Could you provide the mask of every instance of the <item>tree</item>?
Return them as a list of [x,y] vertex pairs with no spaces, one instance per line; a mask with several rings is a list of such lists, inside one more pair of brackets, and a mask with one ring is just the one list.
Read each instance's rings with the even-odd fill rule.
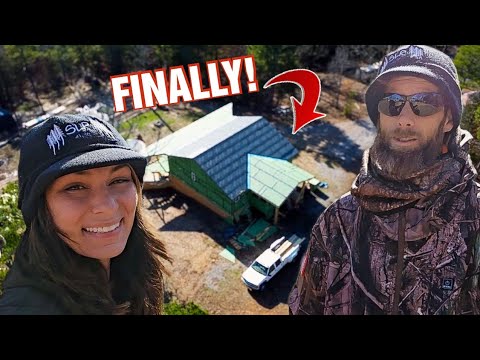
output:
[[[257,80],[261,89],[266,82],[271,78],[285,71],[298,68],[298,60],[295,54],[296,46],[290,45],[247,45],[247,53],[254,56],[256,67]],[[292,84],[281,84],[284,86],[274,86],[265,92],[261,92],[258,102],[267,108],[278,104],[278,100],[285,94],[294,95],[294,91],[298,91],[298,87]]]
[[341,88],[342,84],[343,74],[349,63],[349,57],[348,50],[347,46],[343,45],[338,45],[336,48],[334,57],[331,60],[327,68],[329,72],[334,74],[333,79],[332,87],[335,94],[335,107],[338,108],[339,106],[339,99],[341,92]]
[[5,109],[13,110],[15,106],[14,101],[15,96],[14,94],[16,89],[13,78],[13,75],[11,59],[5,54],[5,50],[3,44],[0,47],[0,107],[7,108]]
[[325,71],[329,61],[334,53],[335,49],[335,45],[298,45],[295,52],[299,62],[299,66],[313,71]]
[[26,79],[30,82],[32,90],[35,96],[37,103],[41,110],[41,114],[45,114],[44,109],[39,97],[39,93],[36,82],[34,76],[36,71],[31,69],[31,67],[36,65],[37,61],[41,58],[41,54],[39,45],[6,45],[5,49],[7,53],[14,61],[17,68],[25,75]]
[[462,87],[467,87],[473,89],[480,89],[480,45],[464,45],[459,47],[456,55],[454,59],[454,63],[457,68],[457,70],[461,83]]

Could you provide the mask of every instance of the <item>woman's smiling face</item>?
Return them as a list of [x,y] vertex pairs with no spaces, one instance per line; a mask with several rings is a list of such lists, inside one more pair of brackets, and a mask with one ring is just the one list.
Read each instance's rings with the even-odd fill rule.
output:
[[138,198],[136,186],[132,177],[132,171],[127,164],[88,169],[65,175],[56,179],[49,187],[46,192],[46,202],[55,224],[60,231],[61,238],[77,253],[84,256],[100,260],[104,265],[108,265],[110,259],[122,253],[124,249],[133,226]]

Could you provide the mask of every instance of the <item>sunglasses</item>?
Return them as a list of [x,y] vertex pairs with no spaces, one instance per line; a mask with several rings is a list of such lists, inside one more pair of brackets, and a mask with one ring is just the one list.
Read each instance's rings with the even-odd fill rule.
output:
[[385,94],[385,97],[380,100],[378,104],[378,111],[385,115],[393,117],[394,116],[398,116],[407,102],[409,102],[411,108],[414,114],[421,117],[424,117],[432,115],[440,111],[444,104],[443,98],[441,94],[433,92],[425,92],[423,93],[418,93],[407,96],[395,93]]

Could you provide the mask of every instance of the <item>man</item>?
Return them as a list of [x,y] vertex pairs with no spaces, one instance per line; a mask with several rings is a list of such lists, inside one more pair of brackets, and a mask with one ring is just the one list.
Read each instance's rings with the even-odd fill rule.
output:
[[349,192],[336,201],[321,214],[312,230],[309,247],[303,259],[297,281],[288,297],[291,314],[478,314],[480,297],[477,284],[478,279],[480,214],[475,170],[468,154],[469,133],[459,128],[462,111],[461,94],[456,68],[450,58],[442,52],[427,46],[402,46],[385,57],[378,74],[367,90],[365,98],[368,112],[378,131],[373,146],[364,154],[362,167]]

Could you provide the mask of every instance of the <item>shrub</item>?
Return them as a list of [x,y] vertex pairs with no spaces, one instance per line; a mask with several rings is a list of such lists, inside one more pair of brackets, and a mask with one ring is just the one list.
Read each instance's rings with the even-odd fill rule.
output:
[[345,117],[350,118],[352,118],[354,110],[354,100],[356,97],[356,92],[354,91],[349,91],[347,95],[347,97],[344,108],[343,112]]
[[0,261],[0,289],[6,274],[8,271],[8,265],[13,259],[15,250],[20,241],[22,234],[25,230],[25,224],[21,212],[17,207],[18,199],[18,182],[11,182],[5,186],[0,197],[0,235],[2,235],[6,241],[6,243],[1,252]]
[[208,315],[208,312],[196,304],[192,302],[184,303],[180,303],[175,301],[171,301],[166,303],[164,307],[164,315]]

